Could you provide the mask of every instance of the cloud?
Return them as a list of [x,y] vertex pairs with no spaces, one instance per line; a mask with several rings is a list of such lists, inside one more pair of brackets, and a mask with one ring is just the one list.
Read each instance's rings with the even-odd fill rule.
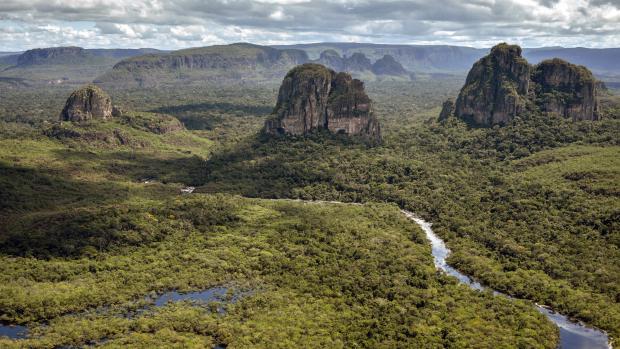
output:
[[151,47],[169,49],[244,41],[266,44],[330,41],[351,41],[393,43],[448,44],[487,47],[499,41],[515,42],[527,46],[572,46],[605,47],[620,46],[620,0],[614,0],[399,0],[383,1],[361,0],[142,0],[53,0],[3,0],[0,4],[0,50],[17,50],[55,45],[78,45],[88,47]]

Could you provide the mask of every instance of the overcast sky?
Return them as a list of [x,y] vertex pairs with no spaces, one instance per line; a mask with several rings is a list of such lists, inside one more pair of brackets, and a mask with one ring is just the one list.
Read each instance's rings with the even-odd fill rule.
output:
[[420,0],[398,1],[346,0],[328,1],[322,0],[26,0],[0,0],[0,51],[18,51],[39,47],[76,45],[89,48],[144,47],[170,49],[238,42],[265,44],[305,43],[326,41],[419,44],[443,44],[488,47],[502,40],[527,47],[552,46],[620,47],[620,0]]

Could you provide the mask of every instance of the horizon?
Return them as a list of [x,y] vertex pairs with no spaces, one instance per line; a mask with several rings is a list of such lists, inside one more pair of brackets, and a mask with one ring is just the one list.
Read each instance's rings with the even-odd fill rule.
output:
[[[74,45],[49,46],[35,47],[24,50],[0,50],[0,53],[7,53],[20,54],[30,50],[66,47],[76,47],[88,50],[142,50],[151,49],[168,52],[191,49],[218,46],[224,46],[238,44],[249,44],[270,47],[299,46],[322,45],[348,44],[359,45],[372,45],[395,46],[417,46],[421,47],[444,46],[466,48],[481,50],[490,49],[497,44],[503,43],[499,41],[494,45],[486,47],[477,47],[461,45],[439,44],[418,44],[412,43],[394,44],[384,43],[362,42],[348,42],[326,41],[324,42],[292,43],[288,44],[265,45],[252,42],[235,42],[220,44],[216,44],[200,46],[191,46],[174,49],[166,49],[154,47],[89,47]],[[581,49],[596,50],[619,49],[620,47],[595,47],[573,46],[542,46],[534,47],[522,46],[518,44],[509,42],[504,43],[519,45],[523,49],[531,50],[536,49]]]
[[6,0],[0,6],[0,51],[19,52],[42,47],[73,46],[96,48],[151,48],[170,50],[244,42],[250,42],[266,46],[331,42],[377,43],[393,45],[440,45],[488,48],[499,42],[507,42],[530,48],[553,47],[615,48],[620,46],[620,3],[607,0],[480,0],[473,3],[462,3],[456,0],[441,0],[430,4],[422,0],[378,2],[362,0],[323,1],[303,0],[256,0],[210,1],[206,3],[192,0],[185,0],[181,3],[169,0],[123,2],[111,0],[87,0],[77,4],[64,0],[51,3],[41,0]]

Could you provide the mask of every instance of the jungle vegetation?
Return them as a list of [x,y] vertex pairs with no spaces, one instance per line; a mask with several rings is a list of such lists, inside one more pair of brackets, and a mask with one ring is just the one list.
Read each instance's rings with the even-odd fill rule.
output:
[[[437,79],[427,81],[368,83],[367,88],[382,126],[384,141],[380,146],[319,132],[307,138],[266,137],[259,131],[275,103],[277,85],[174,89],[134,89],[110,91],[115,103],[129,111],[127,118],[78,124],[55,121],[69,91],[63,86],[25,90],[12,88],[2,91],[0,121],[0,321],[28,325],[32,337],[22,340],[0,339],[0,347],[53,347],[58,346],[149,347],[163,343],[172,347],[225,347],[434,348],[555,348],[558,330],[526,301],[510,301],[487,292],[476,292],[435,271],[428,243],[419,228],[400,214],[399,208],[410,209],[431,222],[453,251],[450,263],[498,290],[545,304],[607,330],[616,339],[620,334],[620,198],[620,121],[614,95],[607,96],[605,120],[598,122],[574,122],[537,115],[524,115],[506,128],[471,128],[459,120],[436,121],[442,100],[456,93],[462,80]],[[178,302],[136,313],[154,295],[170,290],[199,290],[222,285],[243,296],[219,313],[213,306]],[[162,113],[180,119],[187,129],[162,134],[152,131],[171,120]],[[306,204],[287,199],[335,200],[366,205]],[[192,195],[179,193],[187,185],[198,187]]]

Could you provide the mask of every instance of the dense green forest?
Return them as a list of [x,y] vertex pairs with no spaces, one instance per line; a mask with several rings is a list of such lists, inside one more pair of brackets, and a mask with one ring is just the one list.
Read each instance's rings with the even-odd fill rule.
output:
[[[278,85],[176,88],[109,91],[115,102],[128,111],[123,119],[75,124],[55,121],[70,90],[59,86],[38,90],[5,89],[0,106],[0,321],[29,325],[33,337],[23,340],[0,339],[0,347],[36,347],[98,345],[110,347],[167,345],[181,347],[286,347],[555,348],[558,330],[527,302],[495,297],[489,292],[476,292],[435,271],[427,242],[418,227],[400,214],[398,207],[412,210],[433,223],[435,230],[454,251],[449,262],[497,290],[545,304],[620,336],[620,123],[617,95],[604,95],[605,120],[598,122],[575,122],[527,114],[504,128],[471,128],[459,120],[436,121],[442,100],[455,94],[462,81],[442,79],[429,81],[370,83],[367,88],[382,126],[384,144],[375,147],[360,140],[320,133],[304,138],[287,137],[269,138],[259,132],[275,101]],[[239,301],[224,302],[225,313],[184,301],[136,312],[150,302],[147,298],[168,290],[197,290],[224,285]],[[164,113],[180,119],[187,129],[163,134],[153,131],[171,120]],[[296,198],[362,203],[366,205],[308,204],[287,200]],[[180,189],[189,185],[197,187],[193,194],[180,195]]]

